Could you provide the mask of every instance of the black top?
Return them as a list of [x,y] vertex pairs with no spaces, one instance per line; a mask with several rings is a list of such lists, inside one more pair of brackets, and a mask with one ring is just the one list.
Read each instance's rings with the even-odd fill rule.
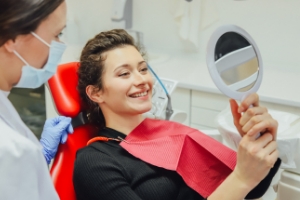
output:
[[[75,162],[73,178],[74,189],[78,200],[153,200],[203,200],[204,198],[192,189],[187,186],[181,177],[177,172],[168,170],[154,166],[134,157],[121,147],[117,141],[103,142],[98,141],[78,151]],[[269,186],[273,177],[277,171],[280,164],[280,160],[278,160],[275,166],[268,175],[252,192],[251,198],[259,198],[265,193]],[[120,137],[125,138],[124,134],[109,128],[104,128],[101,132],[101,136],[115,138]]]

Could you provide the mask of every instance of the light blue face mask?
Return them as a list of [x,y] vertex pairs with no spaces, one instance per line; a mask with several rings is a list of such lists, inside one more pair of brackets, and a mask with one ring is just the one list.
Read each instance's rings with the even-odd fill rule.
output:
[[15,51],[14,50],[15,55],[23,61],[25,65],[22,69],[22,74],[20,80],[16,86],[14,87],[27,88],[36,88],[40,87],[43,83],[47,82],[56,72],[57,67],[61,60],[62,55],[66,49],[66,45],[62,43],[54,41],[54,40],[49,44],[36,34],[32,32],[31,34],[34,36],[50,48],[49,53],[48,60],[47,62],[42,69],[38,69],[33,67],[29,65],[21,55]]

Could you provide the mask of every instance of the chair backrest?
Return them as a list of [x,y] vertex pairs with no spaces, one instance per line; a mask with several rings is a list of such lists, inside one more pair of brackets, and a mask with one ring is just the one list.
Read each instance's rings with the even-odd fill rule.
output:
[[[54,185],[59,196],[61,200],[76,200],[76,198],[72,180],[76,151],[80,148],[86,146],[88,140],[94,137],[96,134],[95,128],[89,125],[82,125],[74,128],[74,133],[69,135],[66,143],[59,146],[59,147],[52,166],[50,172]],[[78,62],[73,62],[71,63],[63,64],[59,66],[56,73],[48,82],[48,87],[52,96],[53,101],[56,109],[59,115],[75,118],[82,112],[85,108],[80,98],[79,94],[77,90],[77,84],[78,80],[77,71],[79,64]]]

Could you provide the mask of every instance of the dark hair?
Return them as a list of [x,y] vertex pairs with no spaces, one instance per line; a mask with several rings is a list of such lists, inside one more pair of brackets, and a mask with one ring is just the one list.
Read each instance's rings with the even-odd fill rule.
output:
[[87,107],[87,112],[88,118],[90,123],[94,125],[100,129],[105,126],[105,120],[100,108],[98,104],[94,102],[87,96],[86,91],[86,87],[89,85],[93,85],[97,91],[103,89],[103,85],[102,76],[104,69],[104,63],[105,59],[102,54],[105,52],[127,45],[134,46],[144,57],[144,53],[142,53],[140,48],[135,44],[133,37],[128,34],[125,30],[121,29],[115,29],[108,31],[100,33],[93,38],[89,40],[83,49],[81,54],[80,61],[80,66],[78,70],[78,86],[77,88],[83,102]]
[[32,31],[36,30],[40,23],[45,19],[58,7],[65,1],[63,0],[1,0],[0,3],[0,47],[7,41],[11,39],[15,39],[19,35],[28,34]]

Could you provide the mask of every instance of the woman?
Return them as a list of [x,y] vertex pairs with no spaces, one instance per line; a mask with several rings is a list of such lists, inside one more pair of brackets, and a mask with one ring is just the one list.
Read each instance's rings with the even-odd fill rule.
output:
[[[124,138],[143,122],[144,118],[142,114],[150,110],[152,105],[151,98],[152,94],[153,80],[146,63],[131,37],[123,30],[113,30],[100,33],[88,42],[82,52],[80,60],[78,89],[83,100],[89,107],[89,121],[99,128],[99,135],[114,139]],[[185,199],[205,199],[186,184],[176,172],[151,165],[131,155],[119,145],[117,141],[109,141],[107,142],[95,142],[77,152],[73,177],[74,186],[78,200],[89,199],[121,200],[160,199]],[[213,193],[206,198],[210,200],[243,199],[248,193],[265,192],[280,164],[276,147],[276,140],[277,122],[267,113],[266,109],[258,105],[258,96],[254,94],[247,97],[239,107],[235,101],[231,100],[232,112],[238,129],[243,136],[237,155],[237,163],[235,169]],[[265,132],[262,136],[256,139],[257,132]],[[253,108],[247,109],[252,104]],[[268,179],[265,184],[264,179]]]
[[0,158],[1,162],[0,169],[0,199],[29,199],[34,200],[47,199],[52,200],[59,199],[57,194],[52,184],[47,165],[55,155],[59,143],[66,141],[68,132],[72,132],[71,119],[64,117],[57,117],[46,121],[42,134],[40,143],[34,135],[25,125],[7,97],[10,90],[14,87],[37,88],[47,81],[55,72],[61,56],[65,48],[65,44],[61,43],[59,37],[66,23],[66,4],[64,0],[1,0],[0,5],[0,127]]

